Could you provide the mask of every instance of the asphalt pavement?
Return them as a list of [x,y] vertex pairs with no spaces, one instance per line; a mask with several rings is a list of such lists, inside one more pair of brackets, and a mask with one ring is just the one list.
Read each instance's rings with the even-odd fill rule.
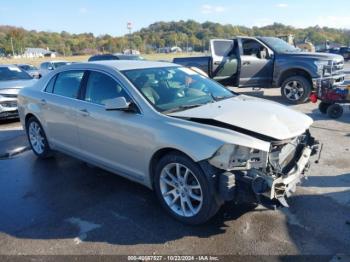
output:
[[[309,103],[292,107],[311,116],[315,121],[311,129],[312,134],[324,144],[323,151],[319,164],[313,164],[309,173],[309,178],[289,200],[290,209],[267,210],[262,207],[256,209],[246,206],[236,206],[231,203],[226,204],[214,218],[205,225],[193,227],[184,225],[172,219],[160,207],[153,192],[142,186],[97,168],[88,167],[85,163],[59,153],[49,160],[38,160],[31,151],[27,150],[0,160],[0,254],[27,254],[31,255],[50,254],[191,254],[288,255],[300,254],[323,255],[350,254],[350,114],[348,105],[342,118],[333,121],[318,111],[317,105]],[[25,135],[19,123],[15,121],[0,122],[0,152],[7,152],[12,148],[28,146]],[[239,92],[282,102],[278,89],[256,91],[249,89],[234,89]],[[348,64],[346,71],[350,71]]]

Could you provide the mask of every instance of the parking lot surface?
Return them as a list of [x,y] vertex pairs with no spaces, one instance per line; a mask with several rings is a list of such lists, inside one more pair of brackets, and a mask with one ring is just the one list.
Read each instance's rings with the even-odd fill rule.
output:
[[[290,209],[267,210],[259,206],[256,210],[246,206],[236,206],[231,203],[226,204],[214,218],[205,225],[193,227],[184,225],[170,218],[160,207],[153,192],[137,184],[97,168],[90,167],[82,162],[58,153],[52,158],[44,161],[37,159],[31,151],[25,151],[0,161],[0,254],[211,254],[215,255],[234,254],[246,255],[267,254],[282,255],[305,254],[333,255],[343,253],[350,254],[350,114],[348,105],[341,119],[332,120],[318,111],[317,105],[309,103],[292,107],[305,113],[315,120],[310,132],[324,144],[320,163],[312,165],[308,179],[298,189],[297,193],[289,199]],[[0,152],[5,152],[11,149],[26,146],[25,135],[19,123],[15,121],[1,121],[0,126]],[[234,89],[239,92],[272,100],[283,103],[278,89],[256,91],[249,89]],[[350,67],[347,63],[346,71],[350,71]]]

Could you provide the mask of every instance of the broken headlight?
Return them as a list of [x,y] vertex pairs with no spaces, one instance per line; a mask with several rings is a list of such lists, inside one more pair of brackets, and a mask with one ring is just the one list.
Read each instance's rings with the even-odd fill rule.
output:
[[267,152],[262,151],[257,149],[250,148],[242,146],[229,144],[225,144],[219,148],[219,149],[211,159],[209,159],[209,163],[214,166],[220,169],[227,170],[248,170],[253,168],[257,169],[266,168],[267,162]]

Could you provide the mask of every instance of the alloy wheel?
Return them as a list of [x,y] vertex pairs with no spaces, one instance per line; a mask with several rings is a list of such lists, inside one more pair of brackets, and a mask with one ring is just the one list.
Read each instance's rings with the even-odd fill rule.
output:
[[190,169],[183,165],[179,163],[169,163],[162,169],[160,177],[160,188],[162,196],[165,202],[171,210],[180,216],[187,217],[192,217],[198,214],[201,209],[203,202],[203,194],[201,186],[198,180],[194,174]]
[[290,100],[295,101],[299,100],[304,94],[304,88],[300,82],[294,80],[287,83],[284,88],[284,93],[286,97]]
[[34,149],[37,154],[41,154],[44,152],[45,148],[44,139],[45,139],[43,135],[42,136],[42,131],[40,125],[36,122],[34,121],[29,124],[28,132],[29,134],[29,139],[33,149]]

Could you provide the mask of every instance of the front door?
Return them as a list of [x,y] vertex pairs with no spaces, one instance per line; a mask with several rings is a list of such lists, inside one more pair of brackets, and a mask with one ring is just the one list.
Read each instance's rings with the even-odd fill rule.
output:
[[130,97],[121,85],[112,77],[105,73],[93,71],[89,71],[85,89],[83,93],[83,99],[79,101],[76,108],[77,112],[77,120],[79,139],[81,146],[81,150],[85,157],[94,161],[108,169],[112,169],[116,171],[121,175],[125,174],[130,175],[139,180],[145,175],[142,172],[143,168],[141,158],[144,156],[142,146],[142,137],[144,137],[144,133],[141,128],[143,120],[143,115],[133,112],[115,111],[106,111],[105,106],[106,100],[121,97],[125,97],[127,101],[131,101]]
[[211,75],[213,79],[226,85],[233,85],[235,81],[237,75],[238,63],[235,44],[235,40],[215,39],[210,41],[210,46],[212,58],[212,66]]
[[242,38],[240,44],[241,56],[241,64],[239,84],[241,86],[247,86],[270,87],[272,82],[274,61],[273,60],[272,51],[255,39],[247,38],[246,39]]

